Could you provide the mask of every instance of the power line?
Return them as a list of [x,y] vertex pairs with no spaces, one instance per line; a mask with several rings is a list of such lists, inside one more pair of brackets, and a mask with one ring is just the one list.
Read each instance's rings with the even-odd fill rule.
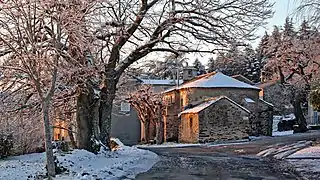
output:
[[287,0],[287,12],[286,16],[288,17],[289,13],[289,10],[290,0]]

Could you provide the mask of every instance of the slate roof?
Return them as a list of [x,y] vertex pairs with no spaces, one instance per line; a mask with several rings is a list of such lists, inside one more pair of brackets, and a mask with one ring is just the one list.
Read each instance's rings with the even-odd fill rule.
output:
[[[166,80],[150,79],[141,79],[140,77],[140,81],[141,80],[143,84],[158,85],[166,85],[170,86],[169,85],[173,86],[176,85],[177,81],[178,80]],[[179,84],[182,84],[183,82],[183,80],[179,80]]]
[[185,83],[178,87],[169,89],[164,92],[169,92],[173,90],[175,90],[187,88],[238,88],[253,89],[260,90],[260,88],[240,81],[231,77],[227,76],[220,72],[216,73],[211,73],[197,77],[189,82]]
[[188,109],[185,110],[178,114],[179,118],[182,114],[194,113],[198,113],[215,103],[222,99],[226,99],[233,104],[237,106],[247,112],[250,113],[250,111],[234,101],[229,98],[225,96],[220,96],[218,97],[214,97],[209,99],[211,100],[208,100],[192,108]]

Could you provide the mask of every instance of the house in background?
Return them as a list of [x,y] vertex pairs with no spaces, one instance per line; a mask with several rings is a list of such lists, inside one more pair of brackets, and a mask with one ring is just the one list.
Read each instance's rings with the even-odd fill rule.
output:
[[[203,142],[219,140],[241,139],[246,138],[250,135],[271,135],[272,129],[273,105],[259,98],[260,88],[256,87],[220,73],[214,72],[199,76],[177,87],[164,91],[164,99],[167,105],[164,117],[164,135],[166,141],[185,141],[188,134],[193,137],[193,142]],[[191,121],[189,116],[193,116]]]
[[[275,115],[280,116],[284,118],[293,114],[294,112],[294,108],[291,102],[290,102],[293,97],[292,96],[292,89],[290,85],[282,84],[277,80],[273,80],[269,81],[266,81],[255,85],[260,88],[261,88],[260,94],[260,98],[265,100],[273,104],[274,106],[274,111]],[[307,109],[306,116],[307,124],[310,125],[316,125],[320,124],[319,115],[319,113],[313,109],[309,102],[308,103]]]
[[[144,134],[145,136],[144,129],[145,131],[144,125],[139,119],[136,110],[131,107],[129,103],[123,101],[121,102],[115,102],[113,105],[112,115],[111,130],[111,136],[119,138],[124,144],[129,145],[133,145],[138,144],[141,140],[145,139]],[[125,86],[133,88],[142,85],[151,85],[155,93],[156,92],[160,92],[169,88],[177,86],[177,80],[167,80],[151,79],[147,79],[136,77],[130,76],[130,78],[126,79],[126,83]],[[150,130],[150,134],[154,136],[155,132],[155,127],[151,125]],[[179,84],[183,84],[183,80],[179,80]]]
[[308,113],[307,120],[307,124],[312,126],[313,125],[320,125],[320,119],[319,115],[320,113],[317,111],[315,111],[309,101],[308,103]]

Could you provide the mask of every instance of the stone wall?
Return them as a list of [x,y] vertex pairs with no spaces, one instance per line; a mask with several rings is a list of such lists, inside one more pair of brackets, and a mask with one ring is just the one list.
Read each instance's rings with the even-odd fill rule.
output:
[[231,88],[192,88],[187,91],[188,93],[188,103],[197,101],[205,99],[209,97],[226,96],[238,103],[239,103],[240,105],[244,98],[250,98],[254,100],[258,100],[259,98],[259,90],[251,89]]
[[170,92],[165,94],[164,99],[165,102],[166,100],[166,107],[164,117],[163,116],[164,122],[164,139],[166,142],[177,141],[178,141],[179,131],[179,119],[178,115],[181,111],[180,100],[180,95],[178,91],[172,91]]
[[293,98],[293,92],[292,87],[286,85],[282,85],[282,84],[276,82],[276,83],[263,87],[263,99],[268,102],[272,103],[274,106],[274,111],[276,115],[286,115],[292,113],[293,113],[293,106],[291,103],[291,102]]
[[272,135],[273,115],[273,106],[270,105],[266,103],[261,100],[260,100],[250,103],[243,104],[244,108],[245,107],[252,112],[250,120],[250,124],[251,130],[250,135],[257,136],[262,135],[266,136],[270,136]]
[[249,117],[250,113],[247,112],[232,103],[226,99],[222,99],[217,102],[199,113],[199,142],[210,142],[220,140],[236,140],[241,139],[248,138],[250,130],[249,125]]
[[182,114],[180,118],[181,118],[180,122],[179,133],[179,142],[188,143],[194,143],[198,142],[199,138],[199,126],[198,115],[196,114]]

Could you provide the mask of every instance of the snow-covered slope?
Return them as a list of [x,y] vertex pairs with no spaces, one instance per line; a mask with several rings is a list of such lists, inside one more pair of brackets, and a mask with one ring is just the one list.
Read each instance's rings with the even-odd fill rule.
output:
[[[158,156],[150,151],[138,149],[139,148],[133,147],[121,146],[119,150],[112,152],[101,151],[100,153],[96,155],[85,150],[75,150],[67,154],[56,154],[60,165],[68,169],[70,171],[58,176],[54,179],[61,180],[76,180],[83,179],[87,180],[104,179],[102,180],[117,179],[126,177],[129,178],[133,178],[138,174],[149,170],[158,160]],[[34,179],[36,175],[45,175],[45,153],[37,153],[35,154],[31,154],[12,157],[0,161],[0,179],[11,180],[17,180]]]

